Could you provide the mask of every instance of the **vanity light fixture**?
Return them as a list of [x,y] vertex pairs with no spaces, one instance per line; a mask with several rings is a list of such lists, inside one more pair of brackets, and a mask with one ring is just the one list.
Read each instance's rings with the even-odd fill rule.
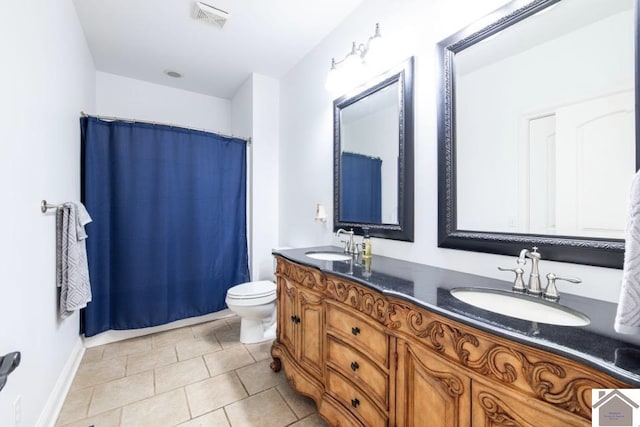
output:
[[316,206],[315,217],[315,221],[319,222],[323,222],[323,223],[327,221],[327,214],[325,208],[325,206],[321,203],[317,203]]
[[367,65],[373,65],[380,59],[381,43],[382,36],[381,36],[379,23],[376,23],[374,35],[367,40],[366,44],[362,43],[358,44],[354,41],[351,50],[345,57],[340,60],[336,60],[334,56],[331,61],[331,67],[328,74],[325,86],[330,92],[337,92],[348,87],[356,82],[362,73]]

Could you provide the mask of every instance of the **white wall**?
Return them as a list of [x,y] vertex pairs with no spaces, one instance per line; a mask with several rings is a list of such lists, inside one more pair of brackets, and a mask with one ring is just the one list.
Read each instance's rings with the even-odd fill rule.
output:
[[0,146],[0,195],[3,207],[0,211],[0,233],[2,240],[0,247],[0,355],[17,350],[22,351],[22,363],[9,378],[5,387],[0,393],[0,426],[12,426],[12,404],[18,396],[22,397],[22,419],[20,426],[34,426],[49,421],[51,398],[67,378],[58,378],[80,343],[78,314],[60,322],[57,315],[57,291],[55,283],[55,226],[53,214],[43,215],[39,206],[42,198],[54,203],[80,199],[80,148],[79,115],[81,110],[90,111],[95,108],[95,69],[71,0],[56,1],[35,0],[31,1],[5,1],[0,4],[0,16],[4,17],[0,32],[0,49],[3,65],[0,69],[0,116],[3,126],[3,134]]
[[259,74],[253,73],[237,91],[231,101],[232,119],[232,129],[234,133],[252,137],[252,142],[248,153],[249,167],[248,181],[249,211],[248,222],[250,238],[250,268],[252,280],[273,280],[273,261],[270,250],[278,245],[278,208],[279,124],[279,84],[277,80]]
[[270,251],[278,244],[279,209],[278,205],[279,193],[278,189],[279,149],[279,82],[274,79],[254,73],[253,78],[253,139],[252,143],[253,159],[253,231],[252,276],[253,280],[265,280],[273,278],[273,259]]
[[[331,232],[331,215],[326,226],[313,222],[314,202],[323,201],[332,213],[332,101],[334,97],[324,89],[324,85],[331,58],[346,55],[352,41],[362,42],[373,33],[374,23],[380,22],[383,35],[392,46],[386,67],[391,67],[411,55],[416,56],[415,91],[415,243],[372,238],[374,253],[511,281],[510,276],[497,271],[496,266],[514,266],[514,257],[437,248],[437,186],[436,43],[507,2],[503,0],[405,0],[390,2],[382,0],[367,0],[281,80],[280,215],[280,245],[301,247],[337,242]],[[542,260],[540,271],[544,274],[552,271],[558,274],[582,277],[582,285],[559,285],[561,291],[617,302],[622,271],[618,270],[553,262]]]
[[96,72],[96,114],[101,115],[171,124],[227,134],[231,132],[231,110],[230,101],[226,99],[205,95],[102,72]]

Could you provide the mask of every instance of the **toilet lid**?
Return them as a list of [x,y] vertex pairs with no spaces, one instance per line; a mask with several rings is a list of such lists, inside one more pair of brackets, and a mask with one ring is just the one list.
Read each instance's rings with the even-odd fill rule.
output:
[[272,295],[276,293],[276,284],[270,281],[257,281],[253,282],[249,282],[234,286],[227,291],[227,295],[232,298],[241,299],[257,298]]

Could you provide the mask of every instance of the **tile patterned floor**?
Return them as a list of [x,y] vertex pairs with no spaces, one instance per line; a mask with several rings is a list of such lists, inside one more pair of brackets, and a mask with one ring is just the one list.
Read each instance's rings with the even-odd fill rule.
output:
[[288,384],[283,373],[273,373],[270,368],[270,342],[243,346],[239,341],[239,318],[232,317],[87,349],[57,421],[56,427],[145,427],[179,426],[184,427],[314,427],[328,425],[317,415],[314,401],[296,393]]

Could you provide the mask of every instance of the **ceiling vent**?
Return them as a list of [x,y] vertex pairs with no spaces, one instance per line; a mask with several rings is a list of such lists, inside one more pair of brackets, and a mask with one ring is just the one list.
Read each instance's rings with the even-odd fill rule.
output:
[[215,25],[222,28],[230,17],[229,13],[217,8],[202,2],[195,2],[194,13],[193,19],[200,20]]

